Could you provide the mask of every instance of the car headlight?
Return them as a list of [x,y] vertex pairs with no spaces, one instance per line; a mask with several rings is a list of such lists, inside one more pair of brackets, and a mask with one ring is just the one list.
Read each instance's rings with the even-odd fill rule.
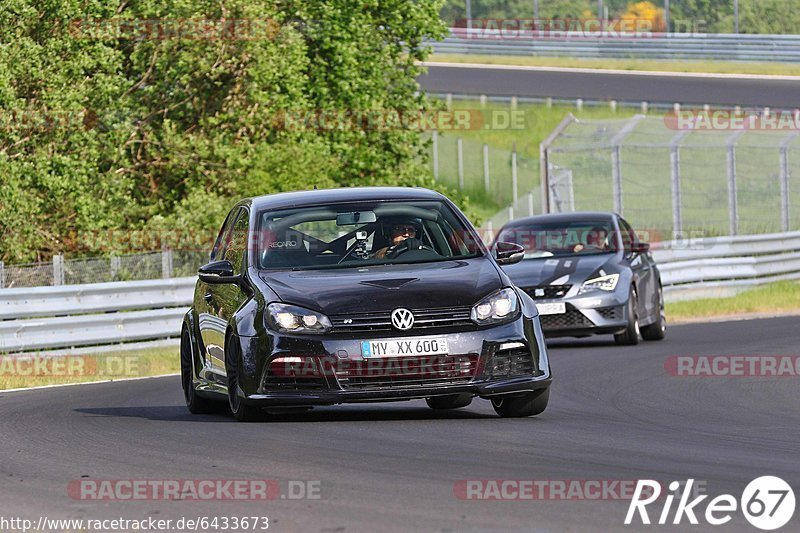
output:
[[516,292],[511,288],[504,288],[486,297],[473,307],[471,311],[471,318],[476,324],[483,325],[507,321],[515,317],[518,310],[518,300]]
[[619,273],[602,276],[585,281],[580,289],[580,293],[594,290],[613,291],[617,285],[619,278]]
[[279,303],[272,303],[267,306],[266,319],[268,326],[274,330],[284,333],[307,333],[316,334],[328,332],[332,327],[331,323],[328,317],[320,313],[294,305]]

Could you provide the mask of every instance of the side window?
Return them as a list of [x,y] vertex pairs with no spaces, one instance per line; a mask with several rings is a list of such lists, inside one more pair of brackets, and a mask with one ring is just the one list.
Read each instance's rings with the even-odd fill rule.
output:
[[234,222],[239,211],[238,207],[229,213],[219,233],[211,252],[210,261],[218,260],[222,258],[222,251],[230,240],[231,236],[231,229]]
[[632,245],[636,240],[636,234],[632,228],[625,220],[620,218],[619,221],[620,228],[624,251],[628,254],[632,249]]
[[247,209],[243,208],[240,210],[238,218],[233,226],[231,237],[227,246],[223,252],[224,259],[230,261],[233,266],[233,270],[235,275],[241,274],[244,268],[248,241],[249,217],[249,213]]

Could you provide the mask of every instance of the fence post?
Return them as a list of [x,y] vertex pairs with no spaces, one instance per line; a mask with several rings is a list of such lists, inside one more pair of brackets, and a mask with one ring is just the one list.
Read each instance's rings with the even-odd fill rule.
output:
[[459,190],[463,192],[464,186],[464,181],[463,158],[463,145],[462,138],[458,136],[457,141],[457,160],[458,176]]
[[162,279],[170,279],[173,275],[173,254],[171,248],[167,247],[162,250]]
[[438,131],[434,130],[432,134],[432,158],[433,172],[434,180],[438,181],[439,172],[438,149]]
[[612,148],[612,186],[614,211],[622,216],[623,212],[622,186],[621,165],[621,147],[619,144],[615,144]]
[[518,181],[517,158],[516,143],[514,142],[512,146],[512,200],[515,205],[518,200]]
[[0,260],[0,289],[6,288],[5,287],[5,277],[4,262]]
[[567,116],[540,145],[540,156],[539,160],[540,168],[540,181],[542,205],[542,213],[550,213],[549,190],[549,173],[550,169],[549,158],[549,149],[551,145],[555,140],[576,118],[570,112]]
[[534,192],[530,191],[527,193],[528,207],[528,215],[533,217],[534,213],[534,202],[533,193]]
[[624,203],[623,205],[622,180],[621,157],[621,146],[624,138],[634,130],[636,126],[645,116],[640,114],[634,116],[614,137],[611,141],[612,151],[612,186],[614,202],[614,211],[623,216]]
[[119,256],[112,256],[110,259],[110,264],[111,280],[115,280],[118,278],[121,267],[121,261]]
[[483,144],[483,159],[484,181],[484,187],[486,192],[488,193],[490,189],[490,183],[489,160],[489,149],[488,144]]
[[781,209],[782,231],[788,233],[790,226],[790,200],[789,196],[790,190],[790,170],[788,152],[789,145],[800,133],[800,132],[792,132],[781,142],[780,151],[780,177],[781,199]]
[[735,145],[737,140],[744,132],[736,132],[727,139],[727,167],[728,189],[729,219],[729,231],[730,235],[738,235],[738,204],[737,181],[736,156],[736,149]]
[[513,205],[508,207],[508,220],[510,221],[514,220],[514,207]]
[[61,285],[65,285],[64,264],[64,259],[63,255],[54,255],[52,259],[53,269],[53,286]]
[[670,144],[670,157],[672,196],[673,239],[679,239],[683,232],[682,223],[682,196],[681,192],[680,159],[680,144],[682,140],[689,132],[685,130],[673,137]]
[[494,240],[493,227],[493,223],[491,219],[489,219],[486,224],[486,228],[485,239],[490,243]]

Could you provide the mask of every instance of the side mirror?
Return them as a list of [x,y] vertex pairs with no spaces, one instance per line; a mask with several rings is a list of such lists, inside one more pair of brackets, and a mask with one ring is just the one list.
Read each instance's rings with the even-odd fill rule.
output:
[[514,243],[502,242],[497,242],[494,248],[494,253],[496,260],[499,265],[508,265],[515,264],[521,261],[524,257],[525,250],[523,246]]
[[631,252],[636,253],[647,253],[650,249],[650,244],[645,242],[634,242],[631,246]]
[[224,260],[219,261],[213,261],[201,267],[198,271],[198,277],[203,283],[213,284],[234,283],[238,281],[238,276],[234,276],[233,267],[230,261]]

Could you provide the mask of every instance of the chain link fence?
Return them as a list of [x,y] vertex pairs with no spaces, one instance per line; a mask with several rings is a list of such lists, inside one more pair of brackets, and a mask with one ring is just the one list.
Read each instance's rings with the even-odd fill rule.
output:
[[800,138],[797,131],[730,130],[706,131],[679,130],[668,125],[664,118],[637,116],[631,119],[615,120],[579,120],[569,116],[542,150],[548,186],[548,211],[617,211],[635,222],[637,226],[679,235],[687,232],[709,236],[774,233],[800,230]]
[[166,251],[116,256],[104,258],[66,259],[62,255],[56,255],[51,262],[5,265],[0,261],[0,288],[12,288],[79,284],[186,277],[195,275],[199,267],[208,261],[208,252],[164,250]]

